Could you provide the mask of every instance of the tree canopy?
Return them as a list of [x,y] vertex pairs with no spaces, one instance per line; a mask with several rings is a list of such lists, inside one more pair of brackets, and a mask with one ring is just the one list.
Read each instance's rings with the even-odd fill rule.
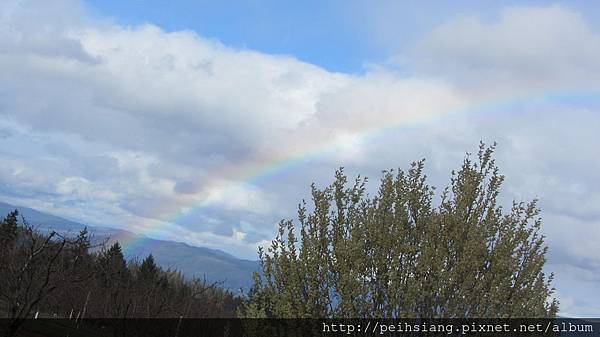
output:
[[254,285],[248,295],[241,313],[243,317],[350,317],[359,318],[384,317],[554,317],[558,309],[558,302],[553,298],[552,274],[546,275],[543,270],[547,248],[540,230],[542,224],[536,202],[514,202],[509,209],[499,205],[498,198],[504,178],[500,173],[493,157],[495,147],[482,144],[475,159],[467,155],[460,169],[452,172],[449,186],[441,191],[438,204],[434,202],[435,189],[427,183],[424,160],[413,163],[407,171],[384,171],[376,194],[370,198],[366,191],[367,179],[359,177],[350,184],[342,168],[337,171],[333,183],[321,190],[312,184],[312,204],[310,209],[304,200],[299,206],[297,223],[287,219],[280,222],[278,234],[267,249],[259,248],[261,272],[254,275]]

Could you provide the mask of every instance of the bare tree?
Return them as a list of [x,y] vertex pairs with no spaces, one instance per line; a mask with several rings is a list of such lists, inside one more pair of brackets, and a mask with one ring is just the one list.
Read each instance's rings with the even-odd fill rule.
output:
[[[68,273],[64,273],[65,267],[64,255],[67,246],[71,243],[69,239],[55,232],[44,235],[37,231],[23,219],[23,225],[18,227],[14,236],[6,236],[7,231],[3,231],[1,252],[0,256],[2,260],[0,266],[0,299],[4,305],[5,313],[8,321],[6,335],[11,337],[26,318],[31,317],[34,312],[39,311],[40,304],[60,286],[64,288],[68,283]],[[3,220],[2,228],[12,227],[16,226],[16,210]]]

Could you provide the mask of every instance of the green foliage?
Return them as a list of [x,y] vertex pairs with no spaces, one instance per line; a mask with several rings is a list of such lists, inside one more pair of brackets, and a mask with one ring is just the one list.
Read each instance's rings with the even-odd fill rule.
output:
[[254,275],[254,284],[240,314],[245,317],[512,317],[553,317],[558,309],[557,301],[551,300],[553,275],[547,277],[542,270],[547,249],[540,231],[541,222],[535,200],[529,203],[514,202],[508,211],[497,202],[504,176],[500,175],[493,159],[494,146],[490,147],[481,144],[476,161],[467,155],[460,170],[452,173],[450,185],[441,192],[439,205],[433,205],[434,188],[427,184],[423,160],[412,164],[408,171],[384,171],[377,194],[372,197],[366,195],[365,186],[367,179],[358,178],[350,185],[342,169],[336,172],[334,182],[323,190],[312,186],[312,210],[303,201],[298,210],[299,229],[291,220],[281,221],[278,234],[266,251],[259,249],[262,273]]

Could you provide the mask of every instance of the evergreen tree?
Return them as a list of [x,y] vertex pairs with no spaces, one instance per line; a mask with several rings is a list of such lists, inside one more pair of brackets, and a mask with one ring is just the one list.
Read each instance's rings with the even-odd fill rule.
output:
[[427,184],[423,161],[413,163],[409,171],[385,171],[375,197],[367,197],[365,190],[366,179],[357,178],[350,187],[342,169],[336,172],[335,181],[323,190],[312,186],[313,208],[309,211],[305,202],[300,205],[298,213],[299,228],[290,220],[280,222],[278,234],[266,251],[258,249],[262,270],[253,277],[255,281],[241,312],[244,317],[539,317],[554,316],[558,309],[557,301],[551,300],[553,275],[546,276],[542,270],[547,249],[540,231],[541,222],[536,202],[516,203],[507,212],[497,201],[504,176],[500,175],[493,158],[494,148],[481,144],[477,158],[474,162],[468,154],[460,170],[452,173],[450,186],[442,191],[440,205],[433,205],[434,188]]
[[116,242],[106,251],[99,255],[98,260],[99,272],[101,277],[102,283],[106,285],[121,284],[127,280],[129,273],[120,243]]
[[18,210],[14,210],[7,215],[0,223],[0,242],[4,245],[15,240],[17,236],[18,222]]
[[155,260],[152,254],[149,254],[142,262],[139,269],[139,273],[138,278],[142,283],[146,284],[150,284],[156,281],[158,277],[158,271],[159,269],[155,262]]
[[127,266],[120,244],[116,241],[109,249],[99,254],[96,265],[97,270],[96,274],[97,284],[98,288],[94,295],[94,302],[103,304],[98,307],[96,311],[91,311],[90,314],[99,317],[126,317],[130,308],[131,302],[130,293],[130,272]]

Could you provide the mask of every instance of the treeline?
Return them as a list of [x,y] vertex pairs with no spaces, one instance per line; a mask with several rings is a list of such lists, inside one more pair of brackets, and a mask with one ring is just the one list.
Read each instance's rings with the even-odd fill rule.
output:
[[85,229],[73,238],[55,232],[43,233],[35,229],[24,220],[19,222],[18,212],[14,211],[1,221],[0,228],[0,317],[7,319],[17,325],[22,319],[35,317],[88,318],[154,318],[175,317],[179,318],[234,317],[240,300],[230,292],[220,288],[218,283],[209,284],[204,280],[197,279],[189,280],[176,271],[163,269],[157,266],[152,255],[137,261],[126,261],[121,247],[117,242],[109,247],[92,247],[89,233]]

